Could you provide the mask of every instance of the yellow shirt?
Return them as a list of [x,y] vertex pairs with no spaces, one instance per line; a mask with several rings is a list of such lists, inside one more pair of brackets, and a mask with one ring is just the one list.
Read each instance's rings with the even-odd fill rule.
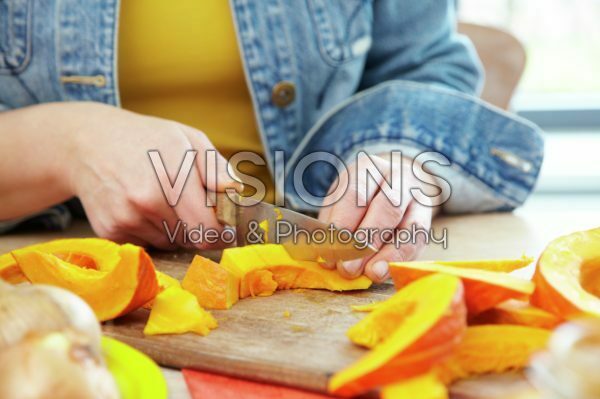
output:
[[[178,121],[203,131],[222,154],[228,159],[235,152],[246,150],[255,152],[263,156],[264,150],[256,125],[251,99],[246,83],[229,3],[225,0],[180,0],[174,1],[152,0],[126,0],[121,2],[118,66],[121,101],[123,108],[140,113]],[[272,183],[267,167],[258,167],[246,162],[240,165],[240,170],[257,177],[267,184],[268,190],[272,195]]]

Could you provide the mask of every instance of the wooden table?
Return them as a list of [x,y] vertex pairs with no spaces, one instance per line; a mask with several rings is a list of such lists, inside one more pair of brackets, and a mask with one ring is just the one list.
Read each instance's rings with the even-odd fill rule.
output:
[[[437,238],[446,230],[448,246],[445,250],[441,245],[431,244],[424,253],[422,259],[452,259],[510,257],[520,257],[523,253],[537,257],[551,239],[570,232],[600,226],[600,204],[595,198],[585,203],[585,206],[573,206],[578,203],[565,199],[560,201],[548,202],[537,200],[514,213],[453,216],[444,216],[437,219],[432,227]],[[453,398],[505,397],[512,392],[521,392],[526,386],[518,376],[506,375],[484,377],[460,382],[452,387]],[[94,235],[88,225],[82,222],[77,222],[66,232],[12,234],[0,237],[0,253],[32,243],[63,237],[86,236]],[[175,370],[163,369],[169,388],[171,398],[189,398],[181,373]],[[532,269],[520,272],[524,275],[531,274]],[[497,396],[498,391],[503,395]]]

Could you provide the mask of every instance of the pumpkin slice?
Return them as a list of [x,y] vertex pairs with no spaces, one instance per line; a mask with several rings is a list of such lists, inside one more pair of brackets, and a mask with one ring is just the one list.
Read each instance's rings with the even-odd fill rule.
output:
[[551,313],[530,304],[528,302],[516,300],[508,300],[476,316],[471,322],[473,324],[503,324],[520,325],[550,329],[554,328],[562,322],[562,319]]
[[446,266],[471,269],[477,269],[498,272],[511,272],[525,267],[532,263],[534,259],[524,255],[518,259],[498,259],[470,260],[445,261],[425,262],[420,263],[434,263]]
[[465,292],[465,299],[469,315],[473,316],[493,307],[509,299],[526,299],[534,290],[534,284],[530,281],[524,280],[510,275],[506,273],[475,269],[462,268],[431,263],[415,262],[390,263],[390,272],[397,289],[409,283],[431,273],[441,273],[459,277],[463,281]]
[[463,291],[460,279],[447,275],[435,274],[413,282],[400,290],[350,330],[348,334],[355,342],[374,348],[356,362],[333,376],[329,382],[329,391],[335,395],[349,396],[361,394],[373,388],[395,382],[401,379],[415,376],[429,371],[432,366],[448,356],[459,343],[466,325],[466,311],[463,299]]
[[67,262],[60,257],[53,254],[25,248],[11,252],[20,268],[30,282],[54,285],[71,291],[83,298],[92,308],[100,321],[109,320],[120,316],[140,307],[156,296],[158,289],[158,283],[153,263],[143,248],[128,244],[118,246],[118,253],[115,258],[109,252],[106,259],[96,258],[90,251],[90,257],[96,259],[96,268],[87,268]]
[[408,379],[386,386],[382,388],[380,398],[385,399],[448,399],[448,392],[446,387],[438,378],[434,373],[430,372],[419,376]]
[[564,319],[571,319],[586,314],[600,317],[600,228],[592,230],[580,232],[558,238],[550,243],[539,258],[534,279],[536,290],[531,299],[531,303]]
[[533,354],[545,347],[551,334],[550,330],[532,327],[511,325],[486,325],[468,327],[462,341],[450,357],[445,360],[437,367],[436,372],[441,380],[447,384],[466,377],[493,372],[497,373],[524,368]]
[[156,296],[149,318],[143,332],[147,335],[172,334],[180,334],[191,332],[205,336],[213,329],[217,327],[217,322],[212,315],[201,307],[193,294],[176,286],[171,286]]
[[[35,244],[21,248],[20,250],[36,250],[41,252],[53,254],[66,262],[77,265],[84,268],[100,270],[110,270],[119,260],[119,245],[111,241],[98,238],[78,238],[74,239],[62,239],[41,243]],[[0,278],[10,283],[14,284],[28,281],[26,276],[21,270],[12,253],[8,253],[0,256]]]

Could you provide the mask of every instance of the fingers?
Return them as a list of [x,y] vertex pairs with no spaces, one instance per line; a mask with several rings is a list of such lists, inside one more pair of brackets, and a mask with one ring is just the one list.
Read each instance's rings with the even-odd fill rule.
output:
[[211,142],[204,133],[184,125],[182,127],[192,146],[198,153],[196,160],[196,164],[200,174],[204,187],[213,192],[223,192],[228,188],[232,188],[239,192],[243,192],[243,185],[239,177],[231,175],[228,166],[227,160],[219,153]]
[[372,280],[377,283],[385,281],[389,276],[389,270],[388,263],[395,261],[410,261],[416,259],[419,254],[423,251],[427,242],[427,235],[431,226],[432,212],[432,208],[427,206],[422,205],[412,200],[402,220],[398,227],[398,231],[403,231],[410,232],[411,236],[410,242],[405,244],[390,243],[383,246],[378,253],[366,261],[364,273]]

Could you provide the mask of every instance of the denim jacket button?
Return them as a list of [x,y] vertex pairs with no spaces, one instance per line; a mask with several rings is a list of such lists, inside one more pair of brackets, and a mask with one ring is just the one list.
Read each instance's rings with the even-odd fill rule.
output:
[[291,104],[295,99],[296,92],[295,83],[288,81],[281,81],[274,86],[272,90],[272,101],[278,108],[283,108]]

